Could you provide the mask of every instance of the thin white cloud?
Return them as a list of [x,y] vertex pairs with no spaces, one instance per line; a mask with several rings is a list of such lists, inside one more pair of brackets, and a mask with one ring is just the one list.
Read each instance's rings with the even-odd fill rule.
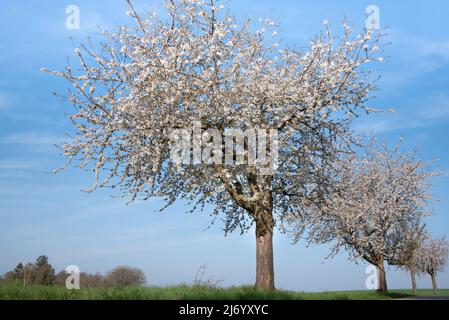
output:
[[383,90],[396,91],[398,86],[403,86],[413,82],[421,76],[438,70],[445,66],[449,63],[449,40],[428,39],[420,37],[398,30],[393,30],[389,36],[392,42],[392,46],[390,48],[394,50],[392,60],[399,59],[400,63],[398,66],[394,66],[393,70],[385,71],[382,75],[382,86]]
[[14,178],[14,179],[26,177],[26,175],[22,172],[0,172],[0,179],[9,179]]
[[59,143],[64,140],[63,137],[56,135],[44,133],[27,132],[20,133],[10,134],[0,138],[0,143],[7,144],[14,144],[35,145],[53,145]]
[[436,120],[438,121],[443,119],[447,119],[449,116],[449,96],[447,95],[442,94],[436,98],[434,103],[421,110],[419,112],[424,119],[429,120]]
[[87,34],[94,34],[99,32],[102,30],[108,30],[112,28],[113,24],[111,20],[108,20],[104,17],[95,12],[87,12],[89,13],[84,16],[83,15],[80,21],[80,29],[76,31],[78,32],[76,33]]
[[441,58],[449,62],[449,40],[445,39],[444,40],[434,39],[428,39],[411,34],[407,32],[401,31],[396,29],[391,32],[391,38],[393,42],[393,45],[403,49],[408,52],[408,56],[417,57],[425,57],[436,56]]
[[401,109],[392,114],[385,114],[368,117],[364,120],[356,123],[354,127],[355,131],[371,131],[377,133],[399,130],[423,128],[432,126],[448,120],[449,118],[449,95],[442,94],[429,103],[422,107],[412,106]]
[[9,170],[28,169],[33,168],[39,165],[39,162],[35,160],[28,160],[30,161],[24,160],[18,160],[10,159],[8,160],[0,160],[0,170]]
[[409,34],[405,33],[397,32],[394,38],[398,41],[398,45],[404,48],[404,50],[412,49],[414,54],[422,57],[429,56],[437,56],[446,60],[449,61],[449,40],[443,40],[427,39]]

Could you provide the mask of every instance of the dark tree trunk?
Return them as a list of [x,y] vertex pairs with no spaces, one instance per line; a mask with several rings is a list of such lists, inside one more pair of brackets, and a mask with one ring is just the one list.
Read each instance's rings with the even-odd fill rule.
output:
[[417,292],[416,275],[416,271],[414,269],[410,269],[410,273],[411,277],[412,285],[413,294],[416,294]]
[[275,290],[274,273],[273,244],[274,219],[271,212],[265,211],[256,216],[256,281],[255,285],[257,289],[271,290]]
[[432,281],[433,290],[435,294],[438,292],[437,282],[436,281],[436,277],[435,273],[431,273],[433,274],[430,274]]
[[378,272],[378,289],[377,291],[381,293],[387,293],[388,291],[386,274],[384,262],[384,259],[382,258],[377,266]]

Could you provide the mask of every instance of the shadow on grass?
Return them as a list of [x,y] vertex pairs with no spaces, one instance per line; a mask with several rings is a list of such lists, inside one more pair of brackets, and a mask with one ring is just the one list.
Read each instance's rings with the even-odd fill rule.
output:
[[390,292],[382,295],[393,299],[397,299],[406,298],[415,297],[416,295],[406,293]]

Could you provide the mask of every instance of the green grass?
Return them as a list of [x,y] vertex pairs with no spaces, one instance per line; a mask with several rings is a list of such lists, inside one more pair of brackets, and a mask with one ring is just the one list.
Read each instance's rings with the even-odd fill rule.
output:
[[[87,288],[73,291],[68,290],[64,287],[54,286],[28,286],[24,288],[20,284],[13,283],[0,286],[0,299],[15,300],[386,300],[404,297],[412,296],[411,290],[393,290],[387,295],[382,295],[372,291],[353,291],[312,293],[285,291],[280,291],[270,292],[257,290],[249,286],[245,287],[236,287],[225,289],[211,289],[204,287],[193,287],[184,285],[161,288],[162,287],[138,287],[116,288]],[[418,295],[425,296],[433,296],[432,290],[419,290]],[[439,295],[445,295],[449,296],[449,289],[439,290]]]

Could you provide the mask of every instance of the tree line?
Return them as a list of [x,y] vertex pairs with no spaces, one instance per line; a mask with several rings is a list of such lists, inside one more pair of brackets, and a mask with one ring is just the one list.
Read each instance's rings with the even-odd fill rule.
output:
[[[65,270],[55,273],[55,270],[49,262],[47,256],[41,254],[34,263],[28,263],[24,264],[21,262],[12,270],[0,277],[0,284],[15,282],[20,284],[25,287],[30,285],[61,286],[65,286],[69,274]],[[134,286],[140,286],[146,284],[146,277],[143,271],[140,269],[127,266],[117,266],[105,274],[97,273],[93,274],[85,272],[79,272],[80,288],[100,288]]]
[[411,275],[413,291],[416,292],[416,275],[429,275],[432,280],[433,290],[437,291],[436,277],[438,272],[443,271],[448,259],[449,242],[444,239],[432,239],[424,220],[432,214],[429,208],[434,196],[430,193],[430,178],[440,173],[429,170],[427,163],[419,159],[416,151],[401,151],[401,142],[390,148],[385,142],[380,142],[374,137],[359,140],[356,147],[352,146],[353,150],[349,150],[336,161],[331,170],[333,175],[332,182],[328,187],[328,200],[309,203],[307,220],[293,212],[289,218],[289,225],[293,226],[292,233],[296,241],[301,240],[303,233],[307,231],[306,241],[312,244],[331,244],[331,257],[343,250],[348,252],[350,260],[362,260],[377,267],[379,291],[384,292],[388,290],[385,266],[388,264],[409,271]]

